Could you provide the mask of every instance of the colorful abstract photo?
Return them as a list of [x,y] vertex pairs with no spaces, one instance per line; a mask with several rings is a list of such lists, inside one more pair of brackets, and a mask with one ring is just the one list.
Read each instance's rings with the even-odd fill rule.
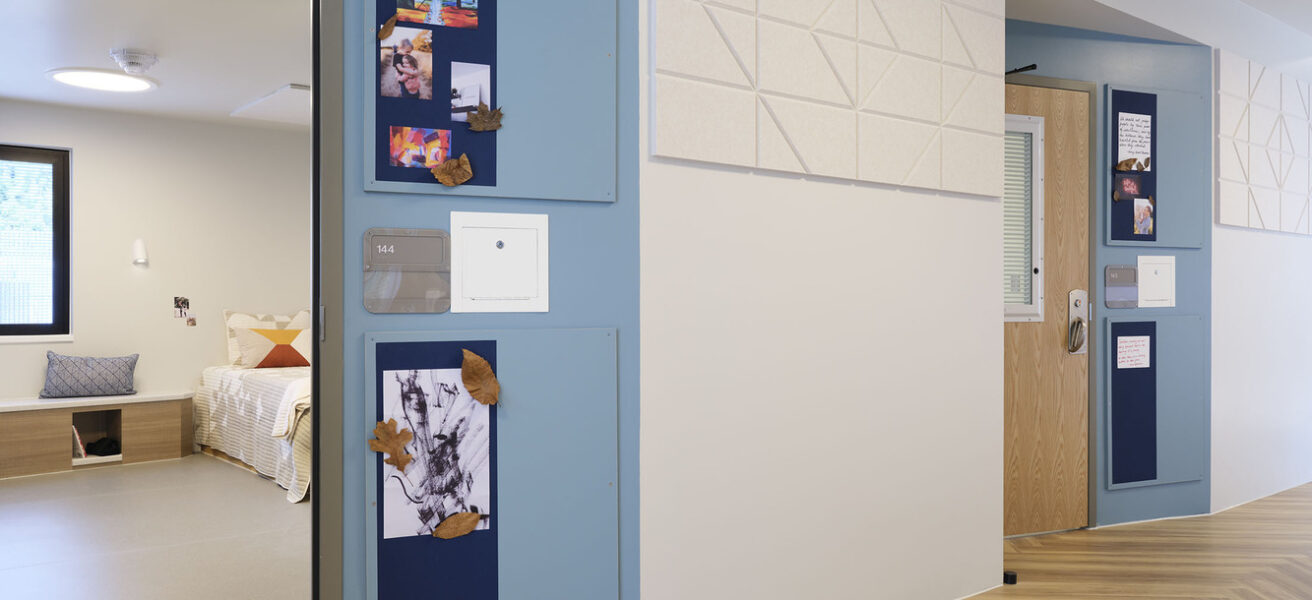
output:
[[391,126],[390,131],[390,165],[398,167],[431,168],[436,167],[447,160],[451,153],[451,132],[448,130]]
[[394,29],[392,35],[380,42],[380,61],[379,65],[380,93],[383,97],[431,100],[433,96],[432,53],[432,30],[399,27]]
[[398,21],[418,23],[465,29],[476,29],[478,25],[478,0],[397,0],[397,9]]

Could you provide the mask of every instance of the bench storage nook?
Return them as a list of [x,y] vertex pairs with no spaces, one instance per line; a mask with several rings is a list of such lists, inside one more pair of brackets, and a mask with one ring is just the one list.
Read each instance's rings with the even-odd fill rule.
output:
[[[183,457],[192,453],[192,392],[185,392],[75,398],[28,398],[0,399],[0,478],[47,473],[118,463],[131,463]],[[106,436],[119,440],[122,454],[107,457],[91,456],[80,459],[74,457],[72,431],[75,424],[85,444]]]

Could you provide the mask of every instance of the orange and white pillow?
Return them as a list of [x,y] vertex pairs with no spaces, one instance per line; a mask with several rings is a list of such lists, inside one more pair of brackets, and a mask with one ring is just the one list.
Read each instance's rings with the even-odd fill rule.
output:
[[[249,363],[243,360],[236,334],[237,328],[260,329],[303,329],[308,330],[312,327],[311,314],[308,309],[303,309],[292,315],[253,314],[229,310],[224,310],[224,319],[227,330],[228,356],[230,364],[241,366],[253,366],[257,363]],[[308,352],[303,355],[309,357]]]
[[241,357],[240,365],[256,368],[300,367],[310,366],[312,330],[308,329],[294,328],[255,328],[237,327],[233,329]]

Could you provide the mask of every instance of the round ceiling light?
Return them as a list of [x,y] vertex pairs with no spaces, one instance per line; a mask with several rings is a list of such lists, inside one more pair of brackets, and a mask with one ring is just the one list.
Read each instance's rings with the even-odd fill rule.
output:
[[120,92],[138,92],[147,90],[157,86],[156,82],[143,77],[128,75],[121,72],[100,69],[80,68],[65,68],[48,71],[47,75],[56,81],[67,85],[103,91]]

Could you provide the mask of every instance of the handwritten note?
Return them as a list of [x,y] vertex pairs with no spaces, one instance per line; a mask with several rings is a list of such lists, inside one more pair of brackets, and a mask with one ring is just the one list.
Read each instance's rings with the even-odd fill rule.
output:
[[1144,170],[1151,171],[1151,159],[1152,116],[1134,113],[1120,112],[1118,126],[1118,163],[1132,158],[1142,162],[1148,167]]
[[1117,369],[1127,369],[1150,368],[1150,354],[1151,336],[1119,336],[1117,340]]

